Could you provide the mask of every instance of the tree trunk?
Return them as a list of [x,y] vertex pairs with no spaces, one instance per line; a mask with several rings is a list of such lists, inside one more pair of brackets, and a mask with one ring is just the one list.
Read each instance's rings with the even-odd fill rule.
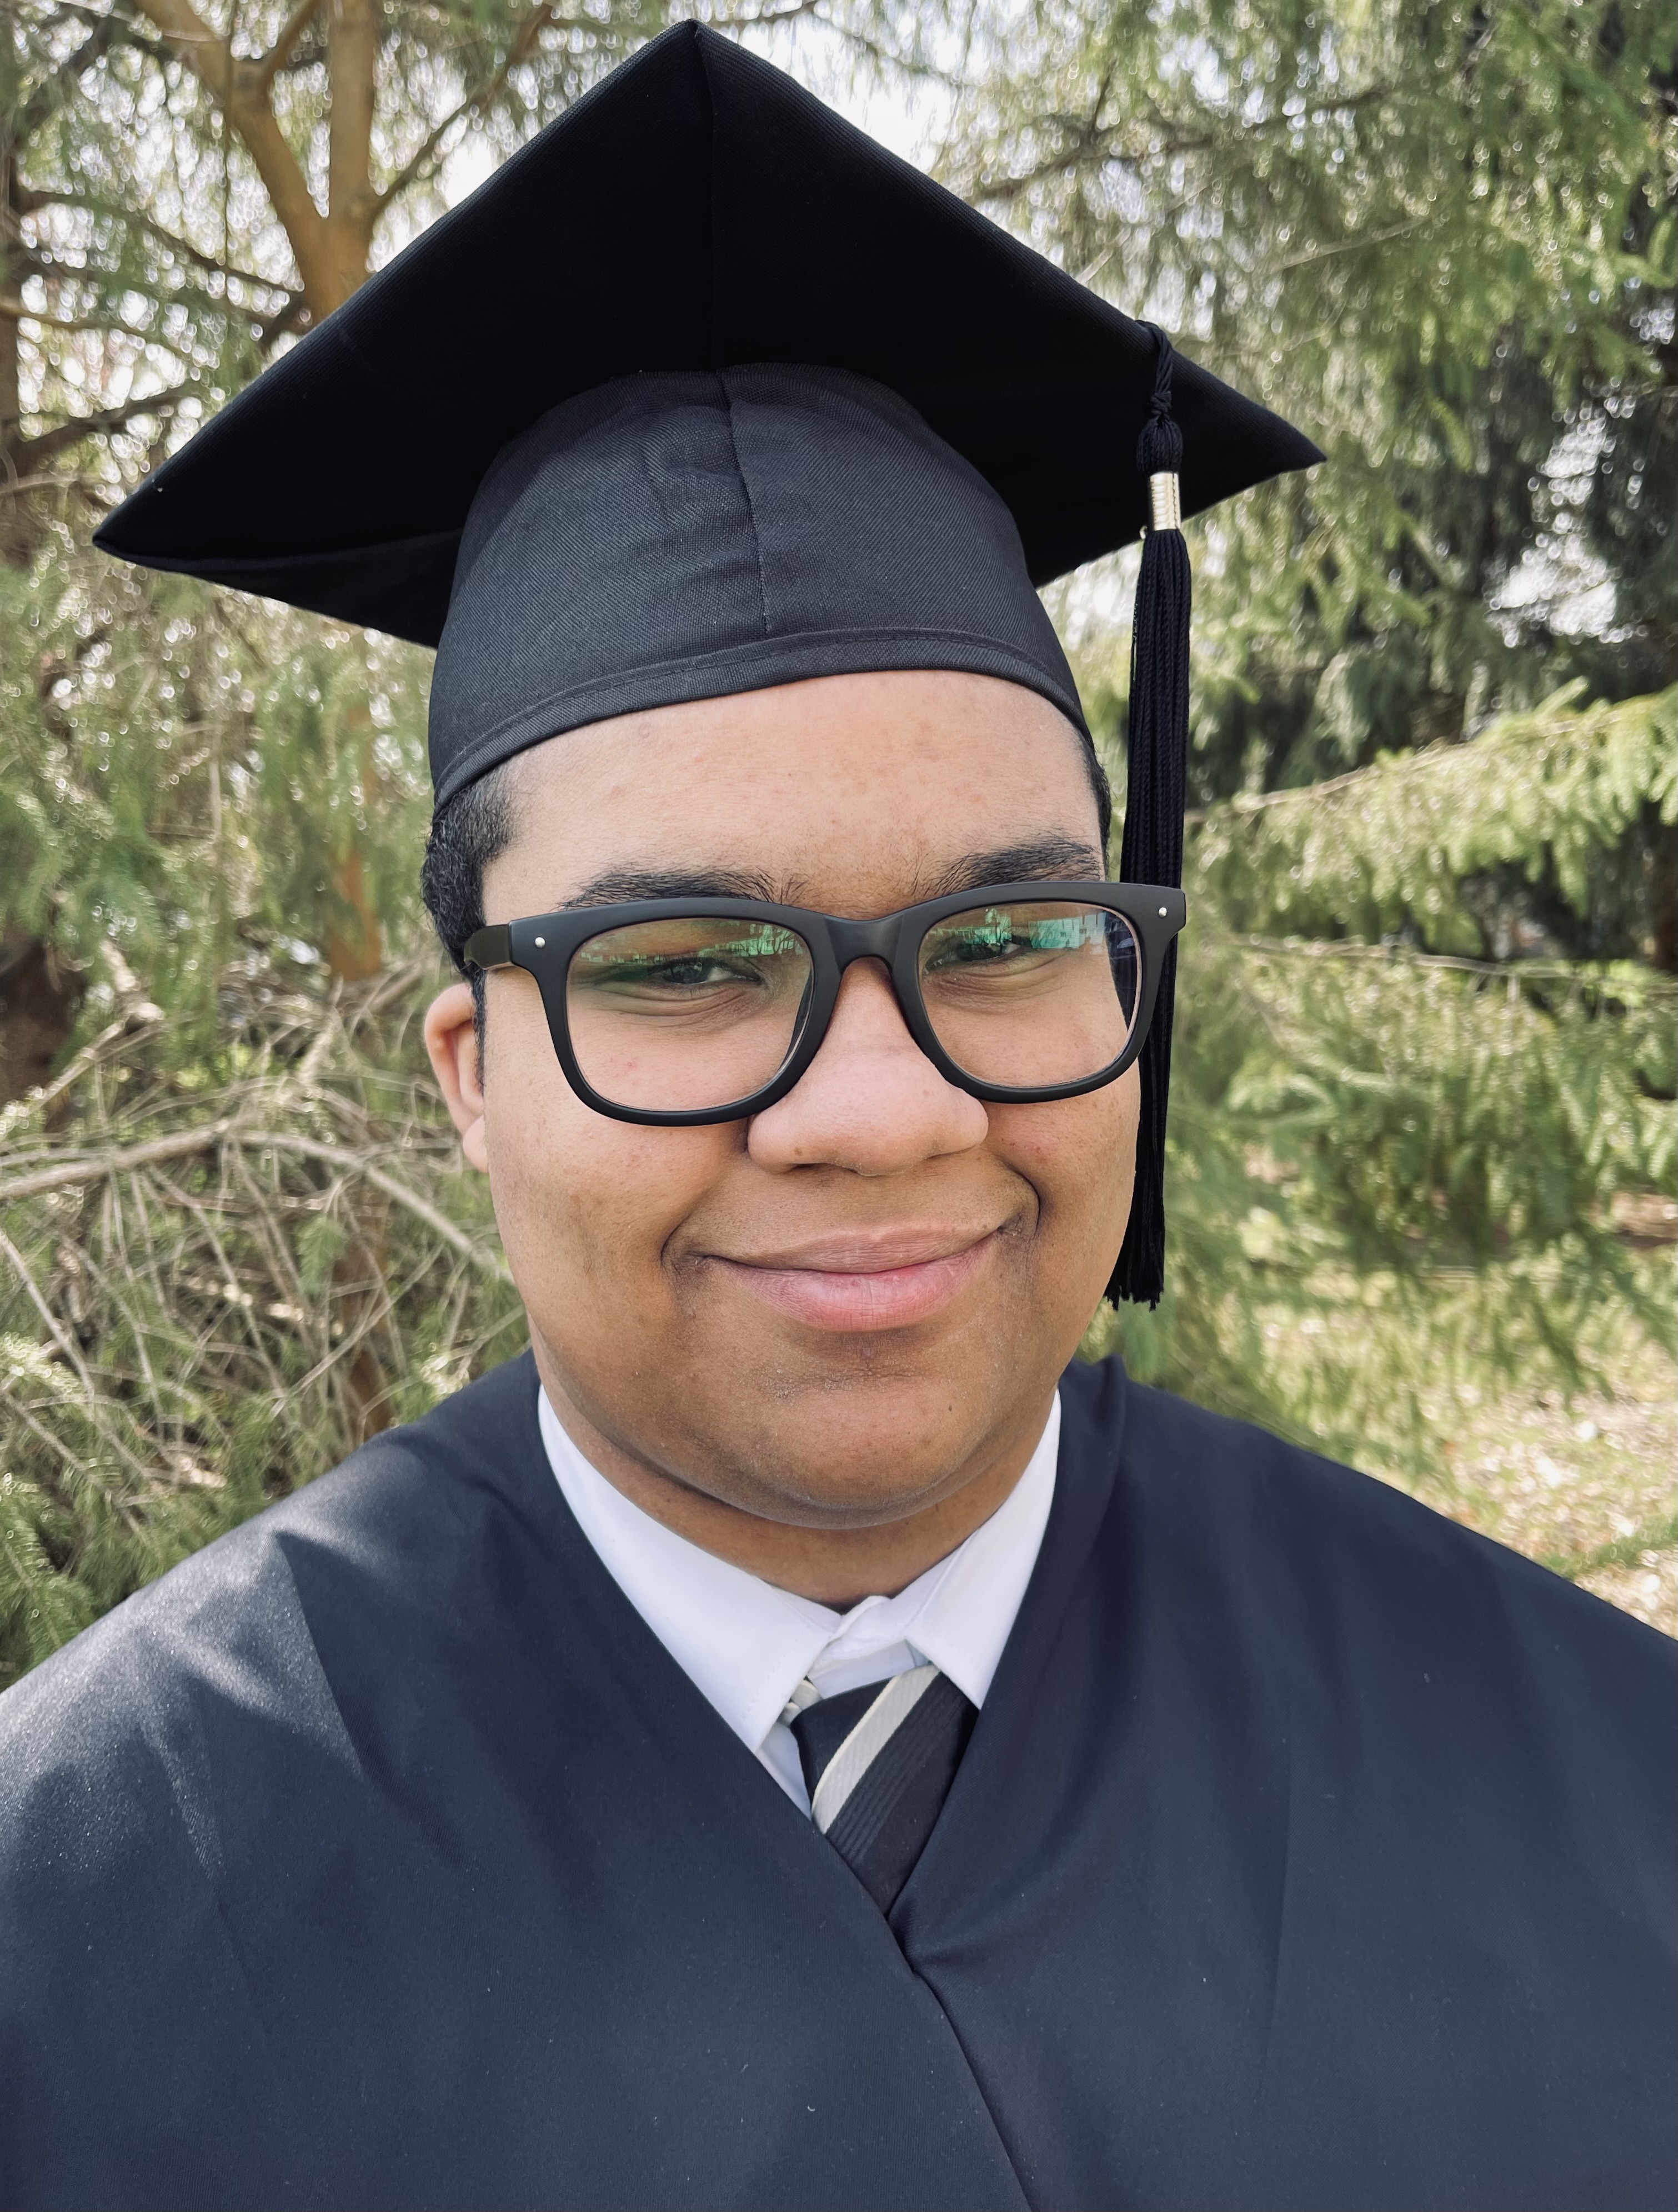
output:
[[[371,149],[383,0],[300,0],[272,52],[261,62],[234,56],[228,41],[209,27],[190,0],[138,0],[138,5],[222,111],[250,155],[292,249],[312,321],[317,325],[365,282],[379,202],[372,183]],[[273,74],[320,4],[327,7],[328,113],[327,206],[323,213],[272,110]],[[325,951],[334,975],[353,981],[375,973],[382,963],[381,931],[359,853],[352,848],[331,862],[334,911],[349,921],[329,925]]]
[[[371,155],[382,0],[326,0],[328,73],[331,92],[328,137],[326,242],[334,292],[330,307],[340,306],[366,279],[378,201],[372,183]],[[377,972],[382,963],[382,931],[359,850],[354,844],[334,861],[332,886],[338,913],[353,917],[351,928],[330,930],[325,951],[331,971],[345,981],[360,981]],[[361,731],[363,782],[374,775],[372,718],[363,707],[349,719]]]
[[325,951],[332,974],[345,981],[362,981],[377,973],[382,965],[382,945],[380,922],[367,882],[360,848],[353,846],[332,862],[332,886],[337,910],[343,919],[328,924]]
[[[40,542],[40,525],[28,496],[18,489],[29,467],[21,428],[20,325],[14,316],[0,314],[0,562],[15,568],[26,568]],[[0,123],[0,300],[16,297],[21,280],[15,211],[15,162],[12,143]]]
[[50,944],[9,924],[0,934],[0,1107],[47,1083],[56,1058],[70,1036],[85,984],[83,977],[58,961]]

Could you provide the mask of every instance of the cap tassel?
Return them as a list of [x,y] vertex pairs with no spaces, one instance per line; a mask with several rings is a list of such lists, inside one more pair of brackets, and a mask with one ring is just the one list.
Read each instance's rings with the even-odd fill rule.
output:
[[[1157,342],[1157,368],[1150,416],[1139,441],[1136,465],[1149,480],[1152,521],[1145,533],[1134,614],[1128,714],[1128,794],[1120,867],[1121,879],[1176,886],[1182,883],[1188,742],[1191,577],[1181,522],[1180,471],[1183,440],[1171,413],[1172,346],[1162,330],[1146,325]],[[1175,944],[1165,957],[1152,1028],[1140,1060],[1140,1109],[1130,1220],[1107,1295],[1155,1306],[1163,1292],[1164,1250],[1164,1176],[1176,963]]]

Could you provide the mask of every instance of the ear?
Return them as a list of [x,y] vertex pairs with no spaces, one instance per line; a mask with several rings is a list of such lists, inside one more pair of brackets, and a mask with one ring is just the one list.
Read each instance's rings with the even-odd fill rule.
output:
[[428,1008],[423,1024],[424,1039],[432,1068],[469,1164],[482,1171],[488,1172],[485,1112],[472,993],[464,981],[445,987]]

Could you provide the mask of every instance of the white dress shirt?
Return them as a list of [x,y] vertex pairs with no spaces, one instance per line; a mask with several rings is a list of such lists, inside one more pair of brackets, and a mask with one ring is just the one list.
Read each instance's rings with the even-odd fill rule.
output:
[[689,1541],[637,1507],[598,1471],[565,1433],[544,1390],[538,1410],[542,1437],[556,1480],[579,1525],[629,1601],[716,1711],[806,1813],[810,1810],[795,1741],[781,1717],[797,1685],[806,1678],[826,1696],[885,1679],[927,1661],[936,1663],[976,1706],[982,1706],[1035,1565],[1053,1499],[1061,1421],[1058,1393],[1031,1460],[1003,1504],[962,1543],[894,1596],[869,1595],[842,1613],[775,1586]]

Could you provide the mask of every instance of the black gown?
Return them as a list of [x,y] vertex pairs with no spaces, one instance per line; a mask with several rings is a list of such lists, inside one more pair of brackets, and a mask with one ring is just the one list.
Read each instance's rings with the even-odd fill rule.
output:
[[1126,1380],[1116,1363],[1068,1372],[1056,1498],[1029,1592],[938,1826],[889,1921],[641,1622],[574,1524],[543,1453],[526,1355],[174,1570],[0,1698],[0,2202],[63,2212],[131,2208],[855,2208],[1522,2212],[1674,2203],[1674,1646],[1661,1636],[1380,1485]]

